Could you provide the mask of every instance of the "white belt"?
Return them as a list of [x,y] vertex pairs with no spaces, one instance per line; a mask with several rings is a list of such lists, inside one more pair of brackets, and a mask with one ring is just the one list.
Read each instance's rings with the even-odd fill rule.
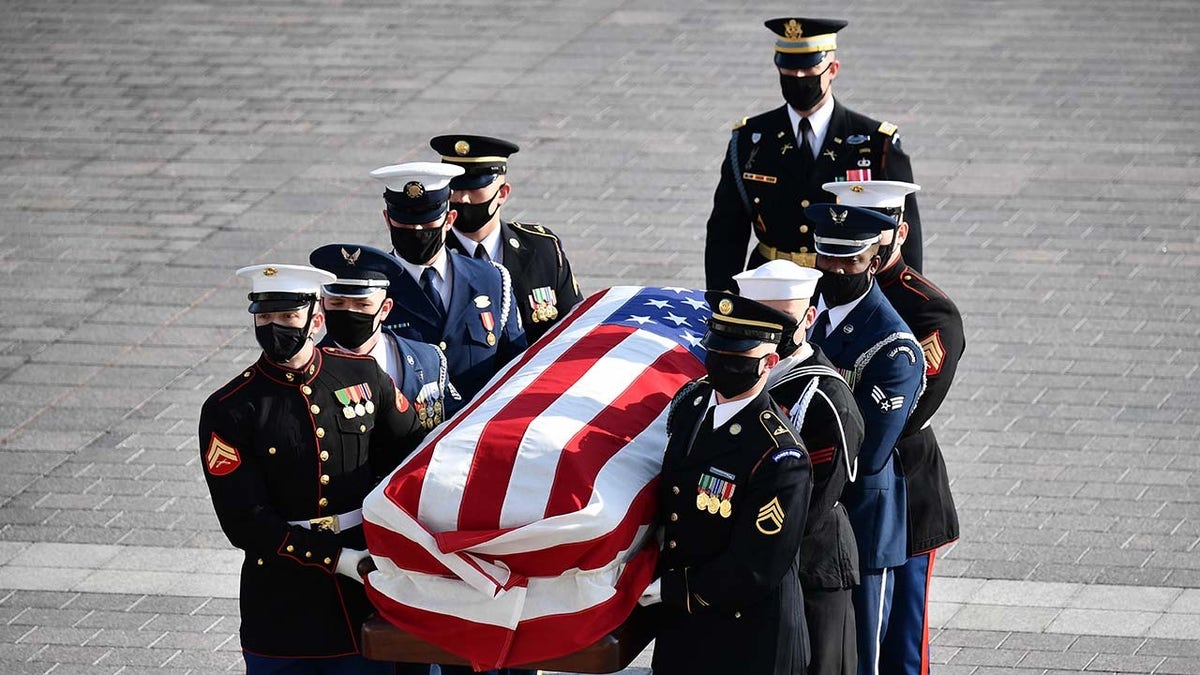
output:
[[350,512],[321,517],[308,520],[289,521],[288,524],[316,531],[338,533],[361,525],[363,521],[361,508]]

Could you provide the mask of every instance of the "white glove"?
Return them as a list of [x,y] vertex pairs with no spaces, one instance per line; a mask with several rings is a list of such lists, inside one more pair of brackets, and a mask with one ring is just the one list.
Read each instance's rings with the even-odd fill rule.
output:
[[661,579],[655,578],[639,598],[638,604],[642,606],[647,606],[662,602],[661,593]]
[[360,561],[369,556],[369,553],[365,550],[359,550],[346,548],[342,548],[336,566],[336,573],[341,574],[361,583],[364,582],[358,572],[357,568]]

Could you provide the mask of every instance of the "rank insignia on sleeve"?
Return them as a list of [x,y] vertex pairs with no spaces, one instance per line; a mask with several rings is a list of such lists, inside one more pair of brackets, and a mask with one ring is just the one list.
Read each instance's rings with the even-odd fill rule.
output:
[[926,360],[926,377],[935,376],[939,374],[943,364],[945,355],[945,349],[940,337],[940,330],[937,330],[920,341],[921,346]]
[[905,400],[903,396],[897,396],[889,397],[879,386],[873,386],[871,393],[872,399],[879,407],[882,413],[889,413],[898,410],[902,408]]
[[210,474],[214,476],[224,476],[231,473],[240,466],[241,460],[237,449],[220,438],[217,434],[213,432],[205,457],[206,466]]
[[777,497],[776,497],[759,509],[755,524],[759,532],[769,536],[777,534],[781,531],[785,515]]

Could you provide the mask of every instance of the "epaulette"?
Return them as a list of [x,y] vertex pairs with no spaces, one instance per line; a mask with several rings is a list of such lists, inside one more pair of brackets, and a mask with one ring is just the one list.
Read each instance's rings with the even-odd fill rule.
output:
[[[932,299],[931,294],[939,297],[943,299],[948,299],[948,295],[938,287],[920,274],[914,271],[910,268],[901,273],[900,279],[903,286],[920,295],[923,299],[928,300]],[[917,287],[922,285],[924,288]]]
[[759,415],[760,422],[774,443],[776,448],[789,448],[802,447],[799,441],[788,426],[778,414],[770,410],[764,410]]
[[878,129],[879,132],[890,137],[897,131],[898,127],[894,124],[887,121],[882,121]]
[[258,373],[258,369],[254,364],[244,369],[244,370],[210,395],[210,400],[217,401],[223,401],[245,385],[254,380]]
[[748,122],[749,118],[744,116],[740,122],[733,125],[732,130],[737,130],[745,126]]
[[374,361],[374,357],[369,354],[358,354],[346,351],[333,346],[326,346],[320,348],[325,354],[340,358]]
[[516,221],[510,221],[509,225],[521,232],[550,238],[557,241],[558,237],[549,229],[537,223],[523,223]]

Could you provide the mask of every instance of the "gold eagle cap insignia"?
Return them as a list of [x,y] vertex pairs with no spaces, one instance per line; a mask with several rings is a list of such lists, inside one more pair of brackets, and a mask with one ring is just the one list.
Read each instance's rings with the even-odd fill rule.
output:
[[834,223],[839,225],[844,224],[848,216],[849,211],[844,211],[839,214],[837,211],[830,207],[830,214],[831,218]]
[[341,248],[340,252],[347,264],[352,266],[355,265],[361,253],[361,248],[357,249],[352,253],[348,252],[345,248]]
[[263,275],[268,277],[275,276],[277,272],[276,268],[272,267],[268,267],[263,270]]
[[406,196],[411,199],[415,199],[420,197],[425,194],[425,188],[419,181],[411,181],[404,186],[404,191]]
[[785,34],[786,39],[794,40],[803,36],[803,30],[801,24],[794,19],[790,19],[784,26]]
[[470,151],[470,144],[464,140],[460,140],[455,143],[454,148],[455,152],[460,156],[466,156]]

